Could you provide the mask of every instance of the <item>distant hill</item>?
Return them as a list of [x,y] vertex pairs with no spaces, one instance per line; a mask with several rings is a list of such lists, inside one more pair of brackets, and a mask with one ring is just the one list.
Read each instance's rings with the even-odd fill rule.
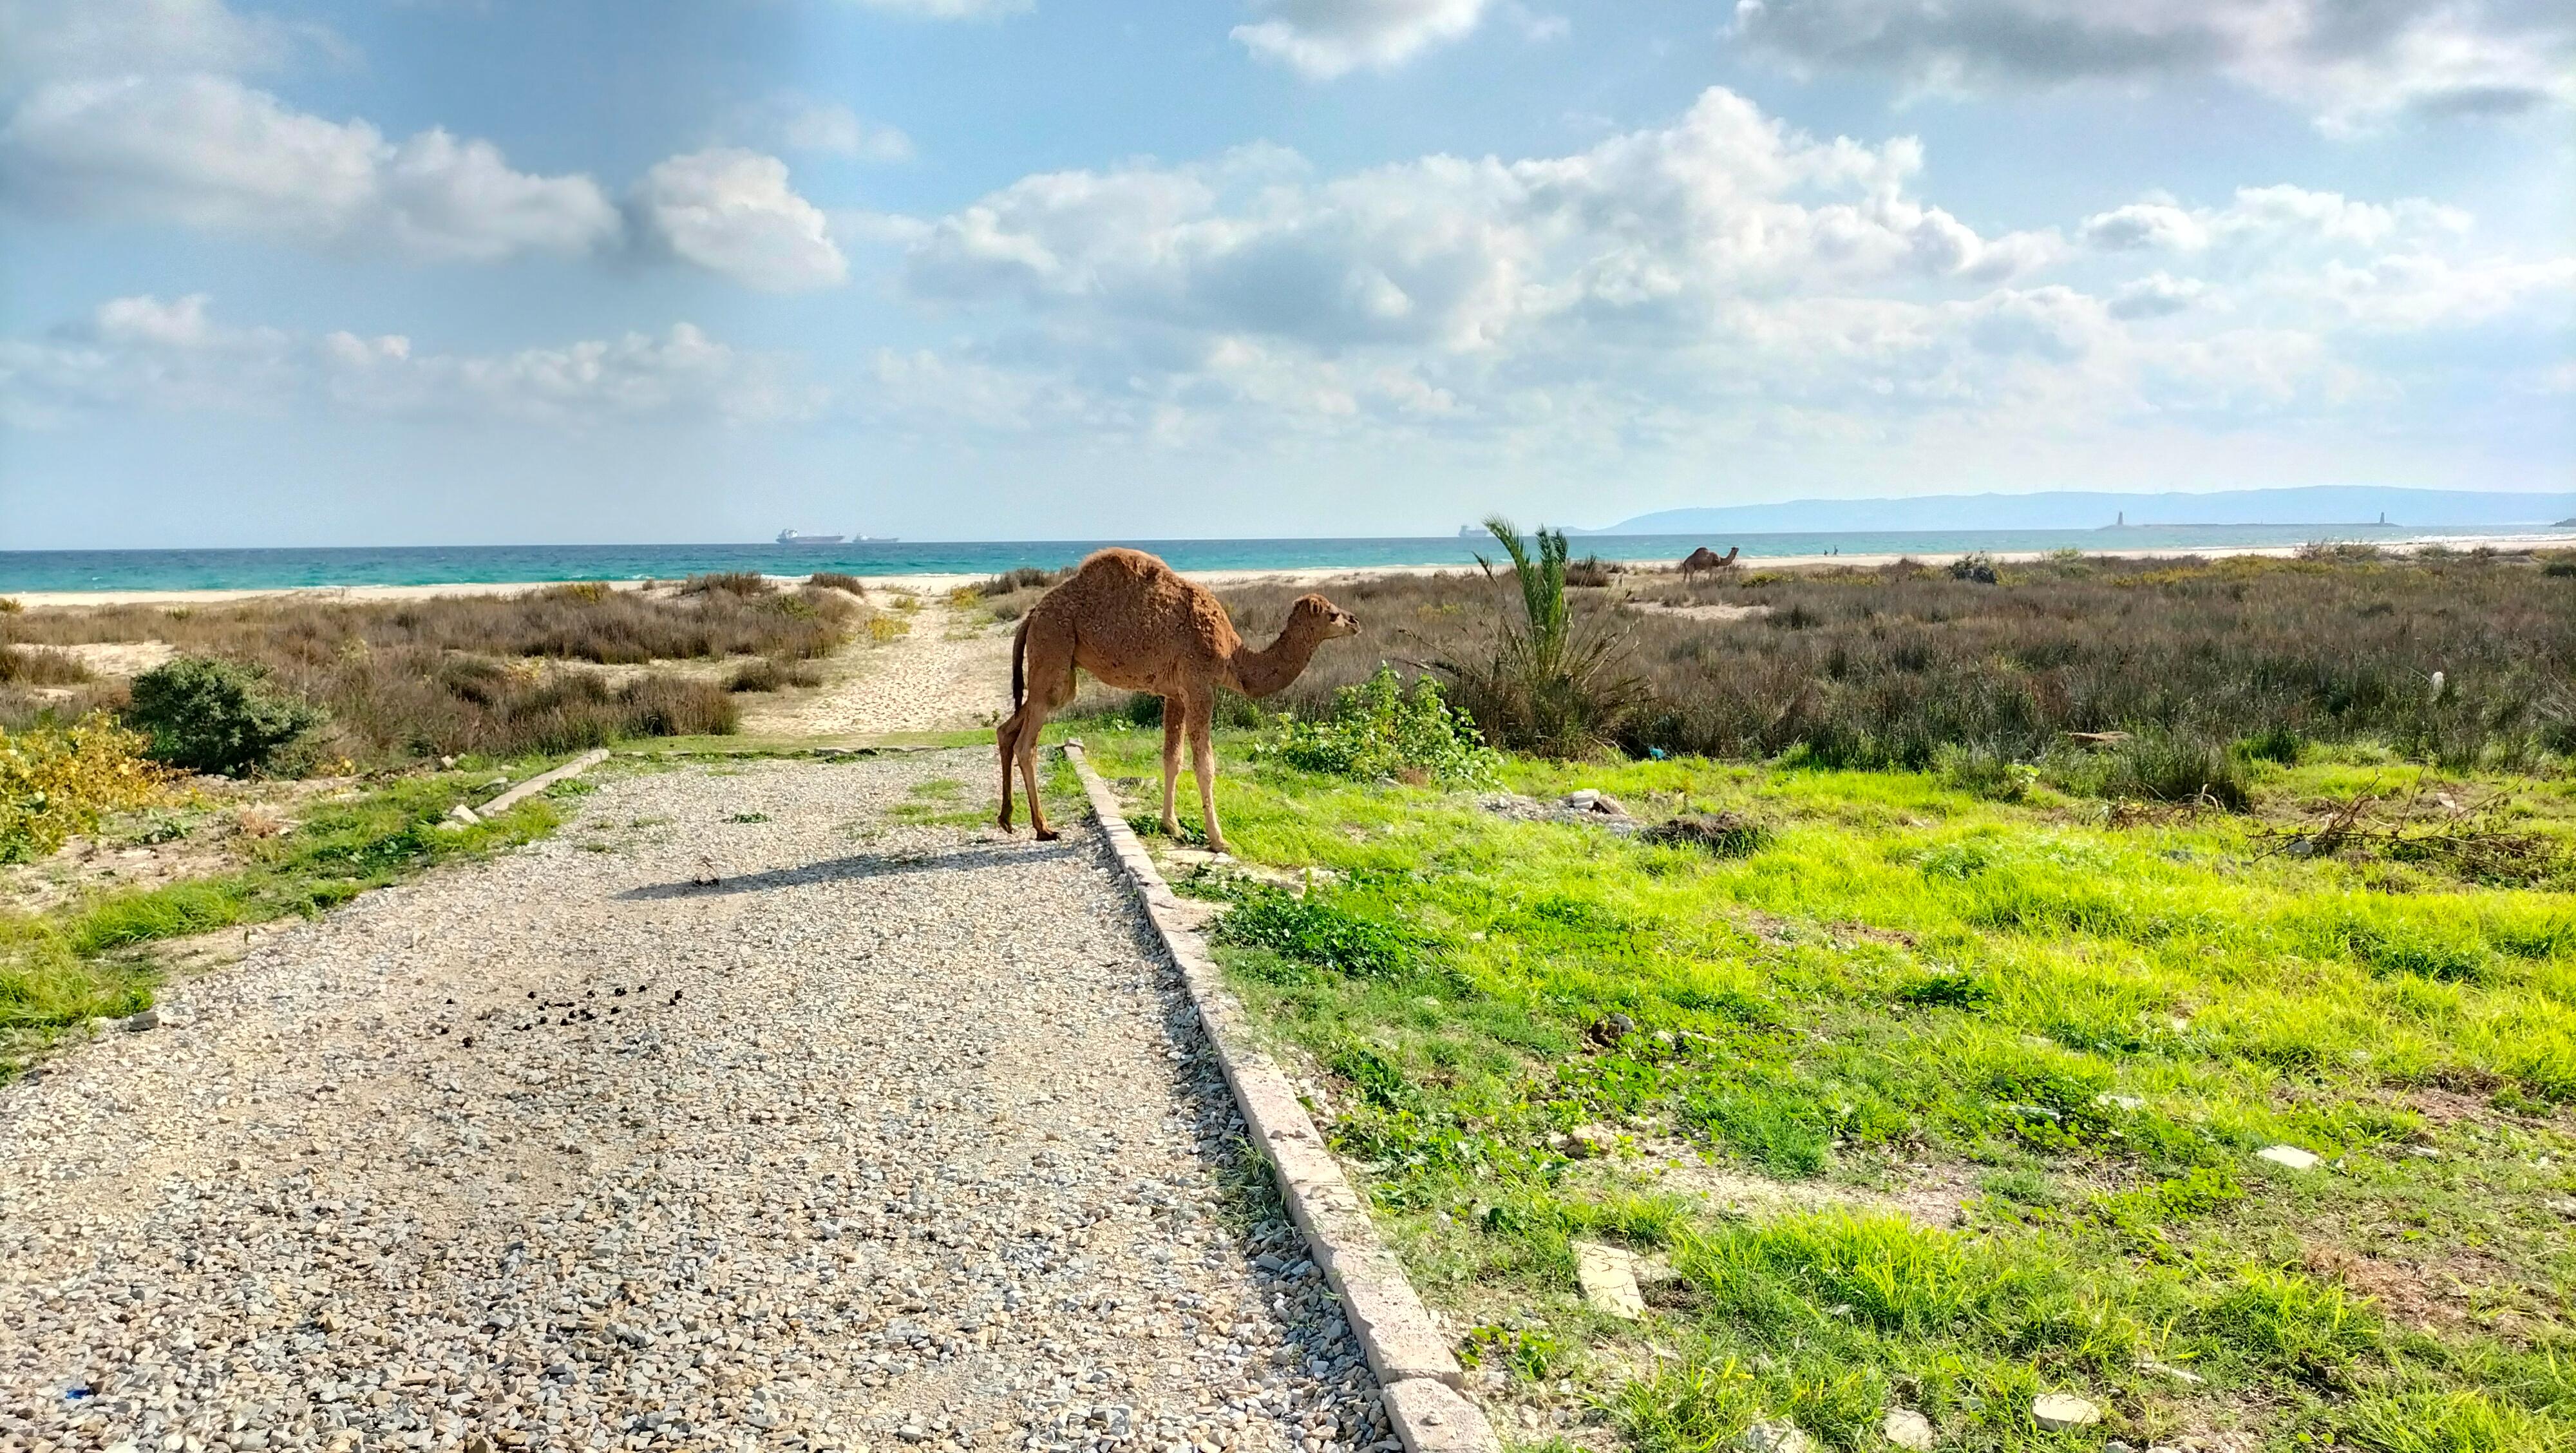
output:
[[2464,491],[2362,486],[2318,486],[2200,493],[2121,493],[2073,491],[1843,500],[1813,499],[1764,504],[1656,511],[1582,534],[1672,534],[1999,529],[2063,530],[2108,527],[2124,516],[2128,525],[2353,525],[2375,523],[2383,514],[2390,525],[2545,527],[2576,514],[2576,495]]

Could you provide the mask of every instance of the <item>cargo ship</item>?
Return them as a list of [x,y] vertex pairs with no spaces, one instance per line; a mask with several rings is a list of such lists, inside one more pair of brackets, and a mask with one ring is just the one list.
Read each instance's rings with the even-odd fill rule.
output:
[[787,547],[812,547],[840,545],[846,543],[900,543],[900,537],[888,536],[825,534],[811,534],[789,529],[780,532],[776,538],[776,544]]

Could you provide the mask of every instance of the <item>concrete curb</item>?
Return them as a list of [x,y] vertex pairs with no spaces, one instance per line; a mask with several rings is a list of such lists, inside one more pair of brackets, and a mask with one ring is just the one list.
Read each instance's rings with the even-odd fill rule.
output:
[[450,811],[449,817],[460,825],[469,825],[505,812],[554,783],[574,777],[607,759],[610,754],[606,748],[597,748],[584,753],[570,762],[518,784],[478,808],[461,805]]
[[1291,1216],[1343,1304],[1345,1315],[1381,1385],[1388,1417],[1409,1453],[1498,1453],[1501,1444],[1487,1418],[1460,1391],[1463,1371],[1390,1249],[1386,1246],[1285,1076],[1254,1043],[1241,1010],[1225,987],[1201,934],[1181,918],[1181,906],[1139,843],[1111,789],[1090,765],[1079,741],[1068,741],[1064,750],[1085,787],[1094,815],[1163,945],[1179,969],[1255,1146],[1268,1158]]

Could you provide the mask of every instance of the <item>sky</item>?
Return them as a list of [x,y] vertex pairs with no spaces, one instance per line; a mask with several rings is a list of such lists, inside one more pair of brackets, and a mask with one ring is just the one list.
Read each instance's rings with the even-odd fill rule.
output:
[[758,540],[790,527],[934,540],[1446,534],[1489,513],[1593,527],[1655,509],[1819,497],[2352,483],[2534,491],[2576,488],[2576,7],[2551,0],[897,0],[0,0],[0,549]]

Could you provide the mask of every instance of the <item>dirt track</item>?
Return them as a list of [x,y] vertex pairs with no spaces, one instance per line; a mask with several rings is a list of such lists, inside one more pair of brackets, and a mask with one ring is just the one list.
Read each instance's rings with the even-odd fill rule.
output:
[[1295,1240],[1242,1187],[1260,1182],[1232,1159],[1230,1112],[1177,987],[1147,953],[1086,828],[1046,846],[917,818],[984,812],[984,754],[967,751],[833,765],[779,761],[613,777],[550,842],[369,896],[172,993],[165,1026],[69,1049],[0,1099],[0,1446],[103,1448],[777,1446],[1328,1453],[1386,1443],[1374,1386]]

